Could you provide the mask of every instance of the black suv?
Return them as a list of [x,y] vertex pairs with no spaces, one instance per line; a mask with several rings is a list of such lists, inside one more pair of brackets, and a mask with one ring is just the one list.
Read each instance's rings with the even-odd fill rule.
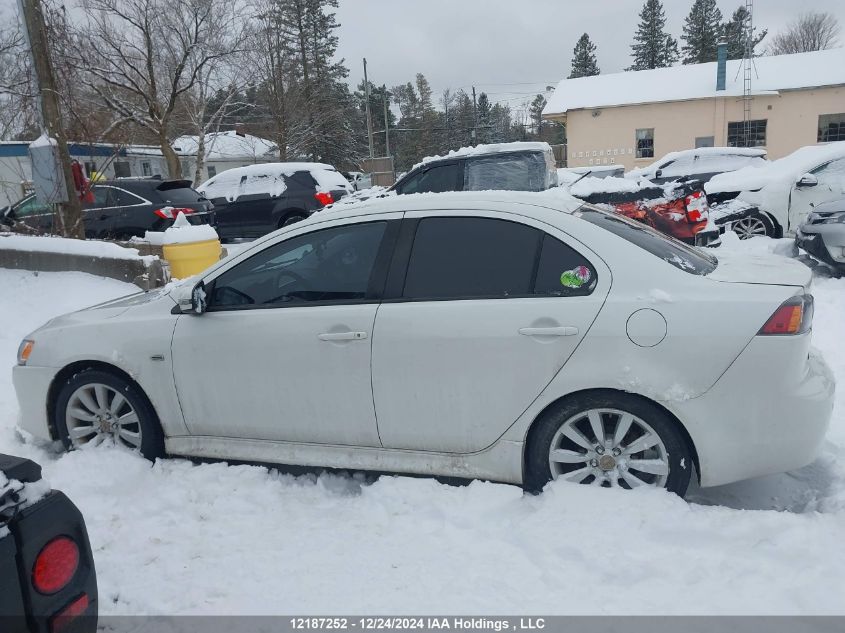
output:
[[216,218],[216,228],[221,239],[255,238],[304,219],[326,206],[353,192],[353,188],[347,180],[330,165],[317,163],[266,163],[226,170],[203,183],[197,189],[214,203]]
[[[171,226],[179,213],[183,213],[192,224],[215,224],[215,216],[213,204],[192,188],[189,180],[164,180],[152,178],[122,178],[108,181],[99,181],[92,186],[93,202],[83,202],[83,211],[86,237],[102,239],[127,239],[134,236],[143,237],[146,231],[162,231]],[[0,224],[16,225],[21,224],[32,229],[33,233],[52,234],[53,214],[51,206],[39,202],[34,195],[30,195],[12,206],[0,211]]]
[[41,467],[29,460],[0,454],[0,630],[4,633],[35,633],[65,631],[69,633],[94,633],[97,629],[98,595],[95,567],[83,517],[74,504],[62,492],[46,489],[41,482]]

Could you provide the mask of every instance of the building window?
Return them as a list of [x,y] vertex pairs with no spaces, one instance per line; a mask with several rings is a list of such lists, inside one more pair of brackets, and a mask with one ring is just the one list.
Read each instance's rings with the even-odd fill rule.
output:
[[144,177],[148,177],[152,175],[151,163],[147,161],[145,161],[141,163],[142,169],[142,173]]
[[207,167],[208,179],[213,178],[216,174],[216,166],[212,165],[208,165]]
[[728,128],[727,143],[729,147],[762,147],[766,145],[766,138],[767,120],[753,120],[746,123],[742,121],[728,123]]
[[835,114],[819,115],[818,142],[824,142],[845,141],[845,112],[839,114]]
[[128,161],[114,161],[114,174],[115,178],[130,177],[131,175],[130,165]]
[[86,174],[89,179],[93,178],[97,171],[97,166],[95,162],[91,161],[85,161],[84,164]]
[[714,136],[707,136],[705,137],[696,137],[695,142],[695,149],[701,148],[714,147],[715,141]]
[[636,158],[654,158],[654,128],[649,128],[647,129],[636,129]]

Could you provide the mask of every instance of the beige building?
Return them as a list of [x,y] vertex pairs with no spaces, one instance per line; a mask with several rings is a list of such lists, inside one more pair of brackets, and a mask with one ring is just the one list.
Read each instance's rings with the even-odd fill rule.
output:
[[744,73],[742,60],[729,61],[722,65],[724,81],[720,86],[717,82],[720,66],[718,62],[564,80],[559,83],[543,114],[544,118],[565,123],[567,128],[567,165],[573,167],[617,164],[629,169],[646,165],[669,152],[707,146],[741,146],[766,148],[771,159],[780,158],[805,145],[845,139],[845,49],[841,49],[755,59],[751,77],[750,122],[746,133],[744,122]]

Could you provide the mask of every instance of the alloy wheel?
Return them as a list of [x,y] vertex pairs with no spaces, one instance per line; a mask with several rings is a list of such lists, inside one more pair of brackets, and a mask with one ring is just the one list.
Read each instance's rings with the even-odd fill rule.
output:
[[741,240],[745,240],[755,236],[764,236],[768,235],[767,227],[763,219],[753,216],[749,216],[740,219],[733,223],[732,229],[738,236]]
[[115,388],[99,383],[90,383],[77,388],[70,397],[66,409],[66,422],[69,438],[74,448],[89,443],[97,445],[109,437],[117,443],[132,449],[140,449],[142,441],[142,431],[138,414],[127,398]]
[[644,420],[628,412],[614,409],[591,409],[577,414],[563,423],[554,436],[550,445],[549,456],[550,471],[554,479],[562,478],[567,481],[605,487],[619,487],[629,489],[645,486],[665,487],[670,471],[669,456],[665,444],[657,432]]

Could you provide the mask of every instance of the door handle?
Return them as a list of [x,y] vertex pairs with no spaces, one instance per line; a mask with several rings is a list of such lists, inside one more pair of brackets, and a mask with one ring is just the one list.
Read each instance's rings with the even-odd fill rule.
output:
[[576,336],[579,332],[578,328],[573,326],[561,326],[559,327],[528,327],[519,329],[519,334],[527,336]]
[[359,340],[366,339],[368,335],[366,332],[338,332],[334,333],[322,333],[317,336],[320,341],[336,341]]

